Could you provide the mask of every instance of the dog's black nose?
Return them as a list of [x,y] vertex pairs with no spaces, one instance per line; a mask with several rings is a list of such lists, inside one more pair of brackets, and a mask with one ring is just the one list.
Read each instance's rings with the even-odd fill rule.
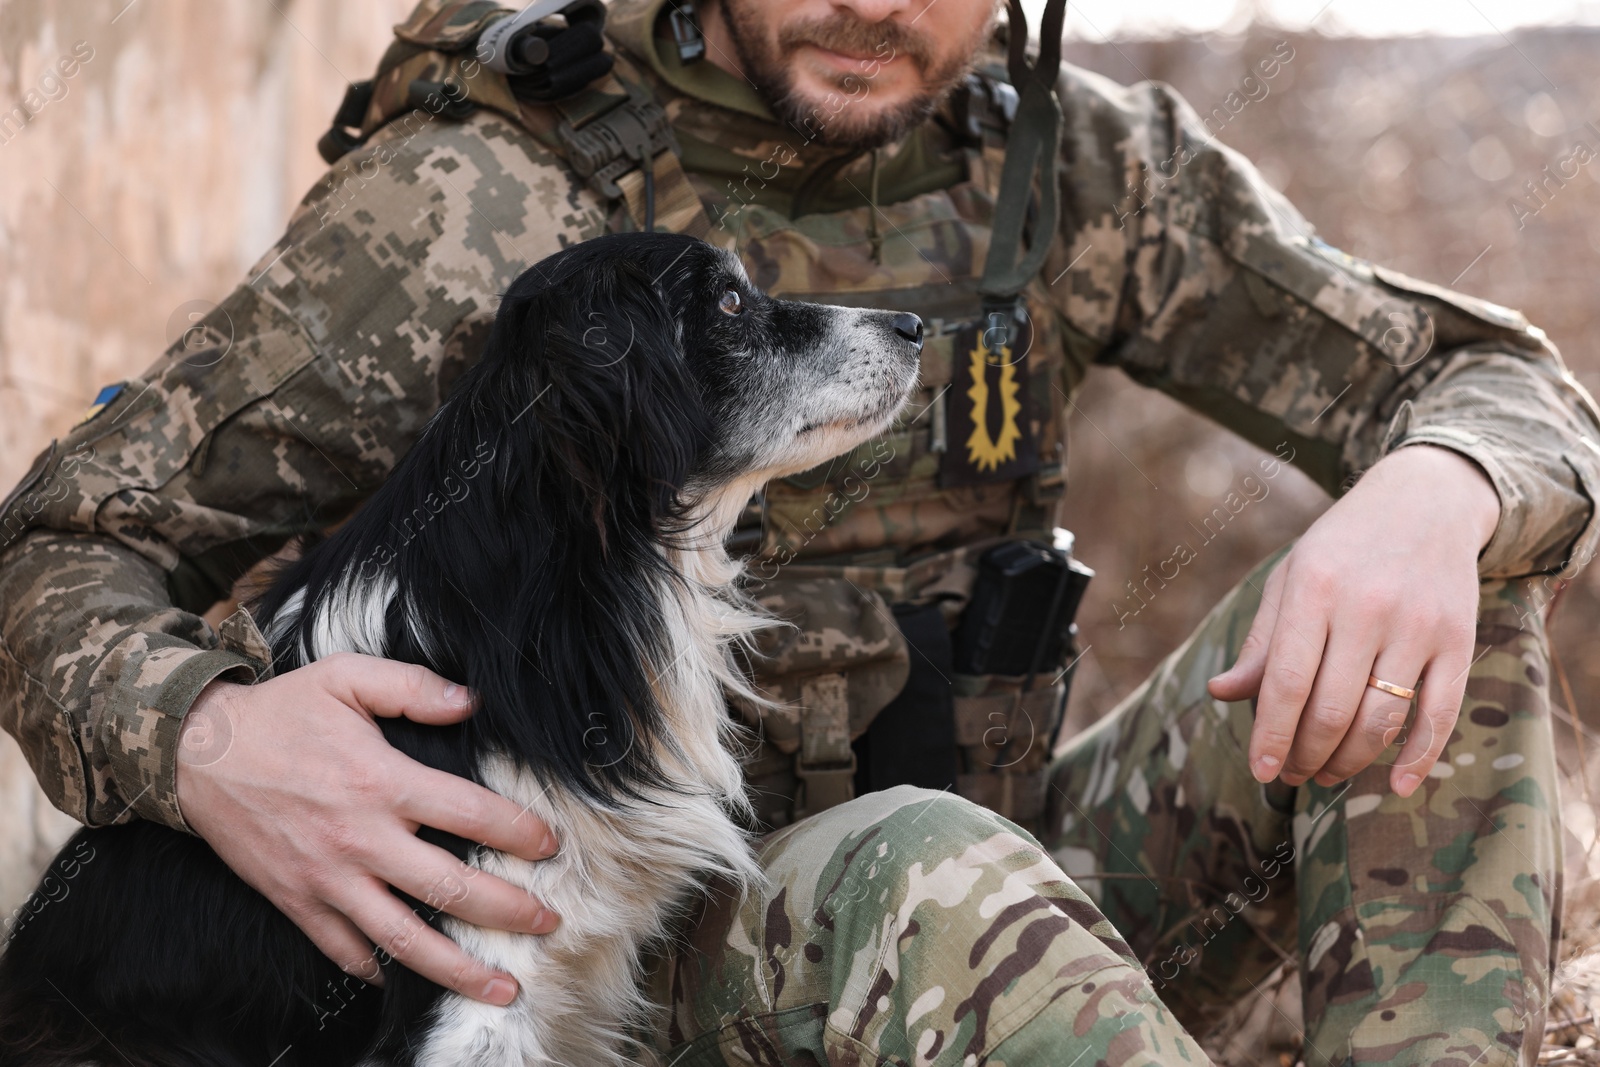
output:
[[899,313],[894,316],[893,325],[897,334],[914,344],[920,350],[923,339],[923,326],[922,321],[917,315],[906,313]]

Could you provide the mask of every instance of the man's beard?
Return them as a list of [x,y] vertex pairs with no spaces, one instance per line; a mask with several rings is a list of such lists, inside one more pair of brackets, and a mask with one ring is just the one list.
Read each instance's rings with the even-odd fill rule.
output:
[[[840,11],[829,17],[781,27],[775,47],[769,46],[766,28],[757,12],[762,0],[720,0],[724,18],[741,66],[776,117],[813,141],[833,147],[866,150],[892,143],[929,118],[946,95],[965,76],[993,21],[992,17],[975,37],[940,62],[925,34],[891,20],[870,25]],[[863,72],[840,72],[832,79],[838,100],[811,100],[800,94],[785,55],[806,44],[849,55],[868,55],[874,58],[862,60]],[[923,91],[896,107],[870,114],[862,105],[871,98],[873,64],[895,56],[914,64],[923,82]]]

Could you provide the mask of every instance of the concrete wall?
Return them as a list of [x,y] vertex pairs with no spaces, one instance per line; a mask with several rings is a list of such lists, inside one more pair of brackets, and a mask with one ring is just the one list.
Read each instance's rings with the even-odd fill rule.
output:
[[[277,236],[290,209],[324,168],[314,146],[342,97],[345,82],[367,77],[411,0],[78,0],[70,4],[0,0],[0,486],[10,489],[42,446],[81,416],[99,385],[139,372],[188,326],[189,315],[221,298]],[[49,808],[10,737],[0,738],[0,918],[19,903],[70,821]]]
[[[222,296],[277,235],[288,210],[322,169],[314,145],[341,97],[345,81],[368,75],[384,45],[388,26],[410,6],[405,0],[350,0],[310,3],[287,0],[83,0],[64,6],[31,0],[0,0],[0,426],[0,483],[14,483],[38,445],[78,415],[96,386],[148,365],[181,326],[188,303]],[[62,79],[56,66],[61,58],[81,58],[74,76]],[[17,131],[16,106],[38,112]]]

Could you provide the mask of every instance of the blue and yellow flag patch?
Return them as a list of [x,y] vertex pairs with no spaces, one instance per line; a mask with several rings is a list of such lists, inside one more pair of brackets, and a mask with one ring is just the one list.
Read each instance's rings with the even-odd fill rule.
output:
[[118,383],[103,387],[97,394],[89,408],[76,424],[80,426],[90,421],[109,405],[124,389],[124,384]]

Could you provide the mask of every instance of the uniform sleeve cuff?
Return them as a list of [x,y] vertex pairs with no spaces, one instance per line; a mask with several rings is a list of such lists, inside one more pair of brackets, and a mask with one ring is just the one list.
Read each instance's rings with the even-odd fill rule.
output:
[[1505,578],[1550,573],[1570,580],[1600,551],[1600,445],[1587,435],[1578,435],[1576,452],[1563,455],[1572,480],[1559,490],[1584,501],[1588,509],[1581,517],[1566,506],[1553,520],[1550,507],[1539,508],[1541,490],[1551,488],[1558,473],[1534,468],[1531,456],[1518,456],[1515,444],[1478,433],[1466,426],[1450,424],[1419,424],[1412,401],[1403,402],[1390,422],[1378,451],[1381,456],[1410,445],[1426,444],[1451,450],[1476,464],[1489,480],[1499,499],[1500,511],[1495,531],[1479,554],[1479,575],[1486,578]]
[[182,720],[202,690],[213,681],[225,677],[243,683],[253,683],[264,671],[262,663],[233,651],[169,647],[154,649],[126,668],[114,689],[106,710],[105,734],[109,762],[117,793],[126,799],[127,808],[113,822],[131,814],[192,833],[179,808],[176,789],[177,757]]
[[1512,474],[1500,461],[1493,445],[1471,430],[1452,426],[1417,426],[1413,424],[1414,411],[1409,401],[1402,405],[1388,429],[1381,451],[1384,456],[1406,446],[1429,445],[1450,450],[1473,462],[1486,476],[1496,492],[1500,505],[1495,531],[1479,554],[1478,567],[1481,576],[1525,567],[1528,557],[1527,509],[1523,507],[1524,493]]

